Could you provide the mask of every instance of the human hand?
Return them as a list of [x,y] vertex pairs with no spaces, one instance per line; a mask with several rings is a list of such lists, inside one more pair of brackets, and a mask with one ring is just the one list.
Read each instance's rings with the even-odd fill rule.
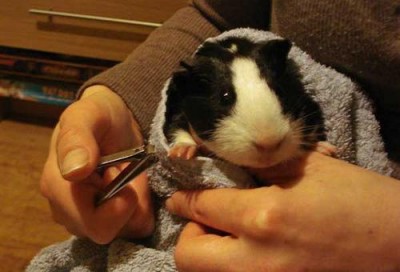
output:
[[232,189],[218,189],[201,191],[177,192],[167,202],[168,209],[173,213],[195,221],[187,225],[180,236],[175,253],[176,263],[179,271],[363,271],[400,271],[400,182],[391,178],[382,176],[339,160],[314,152],[302,159],[270,169],[258,170],[257,175],[279,185],[246,190]]
[[68,107],[62,115],[53,133],[48,158],[44,167],[40,183],[42,194],[48,199],[54,220],[65,227],[68,231],[77,236],[86,237],[100,244],[108,243],[117,237],[130,237],[135,238],[147,236],[153,231],[154,221],[147,176],[143,174],[138,177],[115,196],[98,207],[94,203],[95,196],[122,170],[121,166],[108,168],[102,177],[94,171],[100,156],[140,145],[143,141],[138,126],[127,107],[119,96],[104,86],[97,85],[87,88],[80,99]]

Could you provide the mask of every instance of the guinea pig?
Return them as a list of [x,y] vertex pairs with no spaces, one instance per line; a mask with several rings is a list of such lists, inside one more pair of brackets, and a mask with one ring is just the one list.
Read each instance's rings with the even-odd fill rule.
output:
[[308,150],[316,149],[326,154],[334,154],[334,147],[326,142],[323,117],[319,106],[305,91],[298,74],[295,63],[287,57],[292,45],[288,39],[278,39],[259,43],[255,43],[243,38],[231,38],[220,42],[205,42],[188,62],[181,62],[181,68],[172,76],[167,92],[166,112],[163,130],[171,147],[169,153],[170,157],[192,158],[201,147],[223,159],[241,166],[256,168],[268,167],[300,156]]

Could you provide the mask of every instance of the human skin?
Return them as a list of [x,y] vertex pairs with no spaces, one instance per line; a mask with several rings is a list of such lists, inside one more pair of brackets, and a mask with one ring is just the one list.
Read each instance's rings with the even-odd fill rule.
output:
[[179,271],[350,271],[400,271],[400,184],[398,180],[392,179],[316,152],[312,152],[302,159],[270,169],[257,170],[258,177],[278,185],[245,190],[233,189],[220,189],[200,191],[183,191],[175,193],[167,202],[168,209],[175,214],[188,218],[192,220],[185,228],[180,237],[176,248],[175,257]]
[[154,225],[153,211],[148,182],[146,174],[142,174],[114,197],[97,208],[94,203],[96,195],[122,170],[123,166],[109,168],[102,178],[95,170],[100,155],[109,154],[142,144],[142,138],[137,125],[130,112],[120,97],[106,87],[98,85],[87,88],[80,99],[67,108],[61,117],[52,135],[48,157],[46,161],[40,182],[42,194],[48,199],[54,220],[65,227],[69,232],[75,235],[88,238],[100,244],[105,244],[117,237],[141,238],[148,235],[152,232]]

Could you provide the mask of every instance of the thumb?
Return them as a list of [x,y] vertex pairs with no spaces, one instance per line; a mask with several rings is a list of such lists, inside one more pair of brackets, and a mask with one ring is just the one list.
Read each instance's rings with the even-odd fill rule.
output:
[[136,145],[142,141],[139,127],[123,100],[111,90],[104,86],[96,85],[87,88],[80,99],[67,108],[61,116],[59,124],[59,135],[57,135],[56,146],[58,163],[62,174],[65,179],[73,181],[81,180],[89,176],[94,170],[97,164],[100,154],[109,154]]
[[[107,131],[111,128],[113,123],[111,110],[115,110],[114,115],[122,116],[117,120],[124,120],[120,108],[125,109],[123,103],[114,103],[115,100],[119,102],[114,93],[97,88],[92,90],[86,90],[83,97],[68,107],[60,117],[59,130],[56,143],[57,157],[61,173],[65,179],[74,181],[83,179],[89,176],[94,170],[100,155],[99,144],[104,144]],[[109,148],[113,145],[112,141],[109,145],[103,148]],[[125,124],[121,121],[119,123]]]
[[80,100],[68,107],[62,115],[58,127],[58,134],[56,138],[56,148],[59,167],[62,175],[65,179],[73,181],[81,180],[89,176],[94,170],[97,164],[100,152],[99,150],[98,141],[104,133],[104,128],[107,127],[107,113],[101,110],[93,103],[88,103],[84,100]]

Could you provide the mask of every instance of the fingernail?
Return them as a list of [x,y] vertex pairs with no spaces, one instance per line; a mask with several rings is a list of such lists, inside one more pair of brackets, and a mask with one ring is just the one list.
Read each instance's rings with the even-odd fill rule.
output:
[[84,148],[78,148],[69,152],[65,157],[62,163],[61,171],[62,175],[66,175],[75,171],[87,165],[89,160],[88,153]]

